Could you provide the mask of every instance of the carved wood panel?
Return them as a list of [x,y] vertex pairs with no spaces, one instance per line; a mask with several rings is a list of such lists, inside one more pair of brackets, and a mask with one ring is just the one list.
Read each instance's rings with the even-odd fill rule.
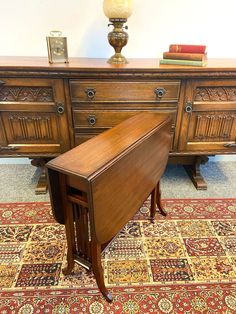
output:
[[223,114],[197,114],[195,120],[196,118],[195,125],[195,131],[193,135],[193,140],[196,141],[223,141],[230,140],[231,138],[232,131],[233,125],[236,119],[236,115],[232,114],[227,114],[221,113]]
[[70,141],[68,127],[67,112],[65,104],[64,80],[58,79],[31,77],[5,77],[0,80],[0,130],[2,137],[0,134],[0,144],[1,150],[0,155],[13,156],[13,155],[36,156],[48,156],[56,155],[70,149]]
[[2,86],[0,89],[0,101],[10,101],[17,102],[21,101],[28,102],[53,102],[54,100],[52,87],[39,87],[17,86]]
[[194,96],[194,101],[236,101],[236,87],[233,87],[224,86],[220,87],[198,87],[195,89]]
[[[233,145],[236,140],[236,81],[232,79],[218,79],[189,80],[186,84],[186,92],[184,100],[185,103],[182,117],[179,144],[179,149],[183,151],[187,151],[195,153],[201,152],[199,153],[207,152],[207,154],[214,153],[218,154],[227,152],[234,153],[235,149]],[[191,107],[189,111],[187,107],[189,103]]]
[[8,119],[10,130],[13,137],[12,139],[14,142],[21,141],[48,141],[53,140],[52,123],[51,116],[46,116],[37,115],[33,116],[11,115],[10,115]]

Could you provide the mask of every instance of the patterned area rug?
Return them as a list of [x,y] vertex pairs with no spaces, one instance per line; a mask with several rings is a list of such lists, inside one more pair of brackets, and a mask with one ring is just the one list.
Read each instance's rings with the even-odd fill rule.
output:
[[87,313],[98,314],[107,313],[112,314],[127,313],[131,314],[140,313],[235,313],[236,309],[236,199],[184,199],[180,200],[164,200],[163,204],[168,214],[167,218],[157,214],[154,224],[149,221],[149,203],[148,199],[133,219],[124,228],[103,254],[103,264],[106,285],[113,295],[113,302],[110,304],[105,301],[98,290],[93,275],[77,265],[69,277],[62,274],[62,269],[65,265],[66,249],[64,227],[54,222],[49,203],[32,203],[0,204],[0,314],[55,313],[59,314],[70,313],[82,314]]

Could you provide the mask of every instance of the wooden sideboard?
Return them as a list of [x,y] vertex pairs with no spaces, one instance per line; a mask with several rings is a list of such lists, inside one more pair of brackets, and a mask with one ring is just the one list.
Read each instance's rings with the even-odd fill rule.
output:
[[[32,164],[42,167],[46,161],[70,149],[105,130],[142,111],[169,113],[172,118],[172,144],[169,161],[183,164],[195,185],[199,189],[206,189],[207,185],[200,173],[200,165],[207,161],[209,155],[236,154],[236,59],[209,59],[207,65],[202,67],[159,65],[159,59],[130,59],[128,65],[110,65],[103,59],[71,58],[68,64],[49,64],[47,58],[41,57],[0,57],[0,157],[28,157],[33,159]],[[39,193],[44,192],[44,188],[39,184]]]

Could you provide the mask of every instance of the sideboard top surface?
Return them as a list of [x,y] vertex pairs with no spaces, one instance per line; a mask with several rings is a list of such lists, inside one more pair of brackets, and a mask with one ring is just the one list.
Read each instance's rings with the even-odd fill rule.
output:
[[47,57],[25,57],[21,56],[15,57],[11,56],[5,57],[0,57],[0,71],[11,71],[15,70],[22,71],[34,71],[65,72],[91,72],[95,71],[106,72],[131,72],[136,71],[140,72],[149,70],[152,72],[168,73],[175,72],[184,73],[193,72],[198,73],[224,71],[236,73],[236,59],[208,59],[206,66],[200,67],[173,65],[159,65],[159,59],[128,59],[129,63],[122,65],[112,65],[107,63],[107,59],[99,58],[70,58],[68,63],[60,63],[50,64]]

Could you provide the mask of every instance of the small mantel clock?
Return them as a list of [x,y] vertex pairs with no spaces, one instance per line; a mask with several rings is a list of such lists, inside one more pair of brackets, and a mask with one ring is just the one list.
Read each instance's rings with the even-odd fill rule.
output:
[[62,37],[62,32],[60,31],[51,31],[50,34],[51,36],[46,37],[47,41],[48,54],[49,62],[52,63],[66,63],[70,62],[68,60],[67,43],[67,39],[66,37]]

